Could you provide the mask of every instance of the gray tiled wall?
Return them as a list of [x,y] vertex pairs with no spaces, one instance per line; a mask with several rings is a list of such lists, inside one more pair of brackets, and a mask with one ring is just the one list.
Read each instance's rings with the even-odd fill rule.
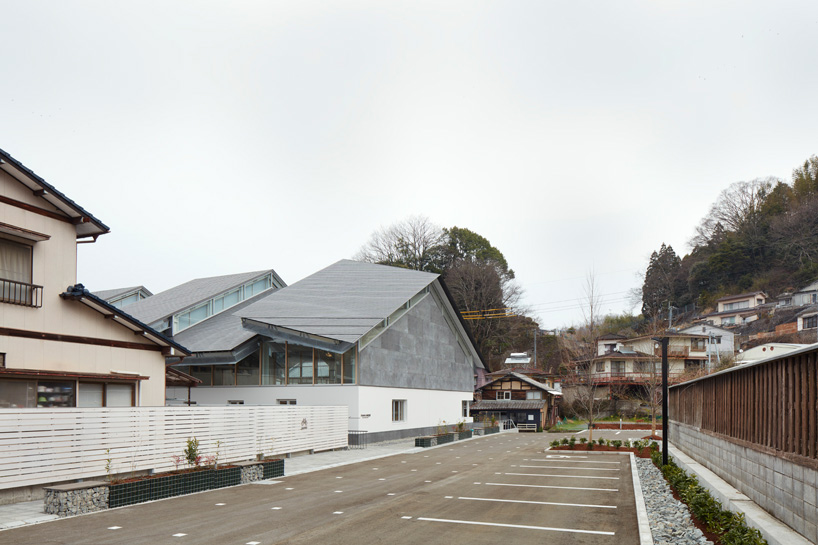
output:
[[818,471],[781,458],[735,444],[702,432],[690,426],[673,422],[670,427],[669,440],[688,455],[712,471],[748,497],[765,510],[814,543],[818,543]]

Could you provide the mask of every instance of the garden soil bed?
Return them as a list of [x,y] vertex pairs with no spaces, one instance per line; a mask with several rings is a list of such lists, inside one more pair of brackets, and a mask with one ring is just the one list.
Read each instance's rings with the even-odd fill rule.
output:
[[[619,429],[626,430],[648,430],[652,429],[651,422],[622,423],[621,425],[617,422],[606,422],[600,423],[598,422],[593,425],[594,429],[619,430]],[[661,429],[661,423],[657,423],[657,429]]]
[[569,445],[561,445],[554,447],[550,447],[550,450],[588,451],[605,452],[633,452],[637,457],[651,459],[651,449],[647,447],[641,449],[621,447],[619,448],[607,445],[600,445],[594,444],[593,449],[588,449],[589,445],[577,443],[572,447]]

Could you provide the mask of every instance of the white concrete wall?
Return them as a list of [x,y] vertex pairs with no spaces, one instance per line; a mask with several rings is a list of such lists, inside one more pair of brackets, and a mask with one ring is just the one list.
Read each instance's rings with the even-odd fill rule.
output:
[[[359,428],[371,433],[388,432],[437,426],[445,421],[447,425],[453,425],[462,419],[462,400],[472,402],[473,392],[466,392],[361,386],[360,391],[360,414],[371,415],[367,418],[361,418],[358,422]],[[392,422],[392,400],[406,400],[406,420],[402,422]],[[472,421],[468,417],[465,421]]]

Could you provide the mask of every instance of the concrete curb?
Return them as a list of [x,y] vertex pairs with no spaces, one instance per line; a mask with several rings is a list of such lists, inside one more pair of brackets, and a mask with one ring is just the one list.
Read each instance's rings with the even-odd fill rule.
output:
[[747,525],[758,529],[770,545],[814,545],[810,541],[760,507],[748,497],[702,465],[671,444],[669,444],[669,452],[678,466],[697,478],[700,484],[705,488],[727,509],[744,514]]
[[645,502],[634,454],[630,453],[630,460],[634,492],[639,531],[640,545],[650,545],[654,544]]

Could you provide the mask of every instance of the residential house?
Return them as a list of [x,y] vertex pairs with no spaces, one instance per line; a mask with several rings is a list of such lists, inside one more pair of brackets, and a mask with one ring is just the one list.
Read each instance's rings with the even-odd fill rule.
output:
[[704,315],[699,319],[716,326],[722,326],[739,325],[751,322],[759,318],[760,307],[767,304],[767,295],[761,291],[756,292],[727,296],[717,300],[717,308],[716,312]]
[[[606,335],[597,339],[597,349],[594,358],[574,362],[574,371],[563,378],[562,387],[566,403],[574,403],[581,388],[592,386],[595,390],[595,398],[615,401],[627,399],[644,398],[647,390],[657,385],[661,380],[661,359],[662,355],[660,343],[650,336],[628,338],[618,335]],[[713,366],[712,349],[709,345],[709,334],[667,332],[660,335],[668,338],[668,374],[670,382],[677,382],[706,370],[709,362]],[[638,410],[638,403],[625,403],[616,409],[625,412]]]
[[818,304],[818,279],[810,284],[802,288],[795,292],[785,292],[779,296],[777,306],[780,307],[796,307],[814,304]]
[[789,352],[805,348],[809,344],[783,343],[767,343],[739,352],[736,356],[736,364],[747,364],[774,357],[781,356]]
[[[129,306],[128,311],[190,348],[194,355],[174,364],[203,382],[191,392],[192,401],[201,404],[254,404],[335,405],[349,407],[349,430],[367,432],[373,440],[412,436],[432,431],[440,422],[466,419],[472,398],[474,371],[486,368],[439,275],[394,267],[342,260],[288,287],[271,270],[192,281]],[[188,394],[169,388],[168,399],[182,399]]]
[[77,244],[90,243],[110,231],[106,225],[4,151],[0,150],[0,407],[79,407],[163,405],[165,388],[165,356],[177,357],[189,354],[184,347],[92,294],[77,282]]
[[511,420],[517,425],[527,424],[542,428],[553,426],[559,418],[559,401],[562,394],[545,384],[523,374],[511,371],[496,378],[482,387],[478,393],[479,400],[471,405],[471,414],[473,418],[478,419],[482,416],[493,416],[500,421]]
[[533,359],[525,352],[521,353],[510,353],[509,357],[506,358],[504,362],[504,366],[508,368],[512,367],[530,365]]
[[797,331],[818,330],[818,305],[812,305],[797,314]]
[[708,367],[717,367],[723,358],[731,358],[735,355],[736,345],[736,337],[733,331],[729,329],[715,326],[707,323],[701,323],[685,328],[679,330],[680,333],[697,334],[707,336],[706,346],[708,355]]

